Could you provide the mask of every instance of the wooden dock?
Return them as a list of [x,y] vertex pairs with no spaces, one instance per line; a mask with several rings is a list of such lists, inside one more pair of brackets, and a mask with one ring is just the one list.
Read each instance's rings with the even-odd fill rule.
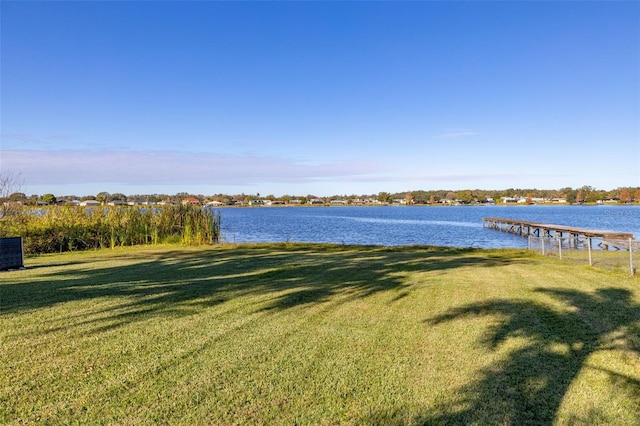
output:
[[578,247],[585,244],[585,241],[595,238],[601,240],[600,244],[605,251],[611,246],[619,249],[624,244],[620,241],[626,241],[626,245],[631,247],[630,240],[635,240],[632,233],[621,232],[602,230],[596,230],[552,224],[545,224],[514,219],[498,218],[492,218],[483,218],[483,227],[526,237],[530,236],[555,239],[561,241],[566,239],[568,245]]

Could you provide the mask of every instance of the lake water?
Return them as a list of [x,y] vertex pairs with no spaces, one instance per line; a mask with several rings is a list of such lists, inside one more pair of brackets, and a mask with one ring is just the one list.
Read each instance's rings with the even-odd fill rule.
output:
[[602,230],[620,231],[633,233],[636,239],[640,239],[640,206],[597,206],[388,206],[292,207],[256,207],[219,209],[222,220],[221,228],[223,240],[227,242],[307,242],[396,246],[417,244],[459,247],[504,248],[518,248],[527,246],[527,239],[518,236],[484,228],[482,224],[483,217],[497,217]]

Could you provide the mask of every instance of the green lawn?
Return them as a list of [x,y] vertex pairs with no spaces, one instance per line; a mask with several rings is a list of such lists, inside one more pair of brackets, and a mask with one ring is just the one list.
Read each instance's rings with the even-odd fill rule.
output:
[[26,259],[27,270],[0,273],[0,424],[303,424],[307,425],[336,424],[640,424],[640,278],[601,271],[515,250],[467,250],[421,247],[394,248],[283,244],[244,246],[227,245],[190,248],[177,246],[139,247],[44,256]]

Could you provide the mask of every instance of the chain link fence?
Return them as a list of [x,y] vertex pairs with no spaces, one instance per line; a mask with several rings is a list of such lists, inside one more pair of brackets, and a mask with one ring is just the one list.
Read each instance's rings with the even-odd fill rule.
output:
[[578,238],[574,237],[544,237],[528,236],[528,249],[546,256],[556,257],[562,260],[578,264],[584,264],[612,271],[626,273],[632,275],[640,273],[640,241],[631,239],[625,240],[606,239],[582,237]]

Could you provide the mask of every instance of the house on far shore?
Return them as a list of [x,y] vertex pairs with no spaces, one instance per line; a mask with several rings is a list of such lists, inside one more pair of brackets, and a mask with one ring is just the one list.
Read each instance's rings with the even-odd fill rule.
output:
[[501,202],[505,204],[514,203],[518,203],[518,198],[514,197],[501,197]]
[[182,203],[184,205],[188,205],[186,204],[195,205],[199,205],[200,203],[200,202],[197,198],[193,197],[188,197],[184,199],[183,198]]
[[618,198],[608,198],[604,200],[599,200],[598,204],[599,204],[608,203],[606,204],[620,203],[620,199]]
[[80,206],[98,206],[102,205],[102,203],[96,200],[84,200],[79,203]]

